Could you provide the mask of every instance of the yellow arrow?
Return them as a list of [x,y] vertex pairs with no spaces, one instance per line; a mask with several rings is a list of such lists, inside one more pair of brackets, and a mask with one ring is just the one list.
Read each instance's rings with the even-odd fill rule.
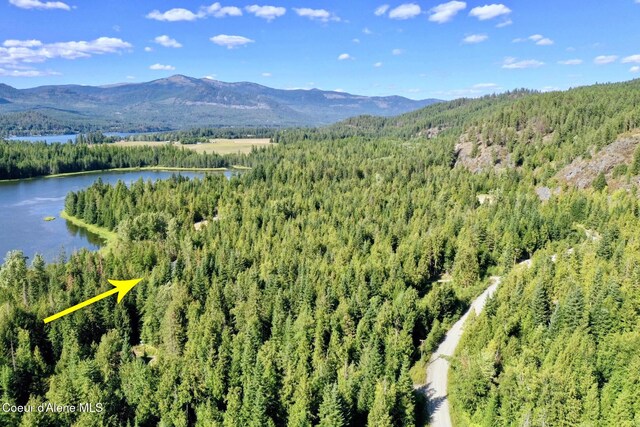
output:
[[107,279],[115,288],[105,292],[85,301],[71,307],[44,319],[45,324],[92,304],[114,294],[118,293],[117,303],[120,303],[124,296],[136,285],[142,280],[140,277],[139,279],[123,280],[125,281]]

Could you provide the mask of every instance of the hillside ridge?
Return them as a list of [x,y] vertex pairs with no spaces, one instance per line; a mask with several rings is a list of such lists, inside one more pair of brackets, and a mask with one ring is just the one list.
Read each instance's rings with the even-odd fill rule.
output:
[[[14,134],[37,133],[41,123],[34,123],[35,130],[20,123],[21,117],[34,111],[45,111],[48,119],[76,131],[100,130],[111,131],[168,130],[208,126],[270,126],[275,127],[328,125],[355,115],[368,114],[382,116],[393,116],[420,108],[439,101],[435,99],[413,100],[398,96],[365,96],[336,91],[310,90],[297,89],[293,90],[276,89],[250,82],[224,82],[207,78],[200,79],[181,75],[168,77],[140,83],[123,83],[101,86],[65,85],[50,85],[24,89],[17,89],[7,85],[0,85],[0,115],[2,128]],[[68,114],[56,113],[61,110]]]

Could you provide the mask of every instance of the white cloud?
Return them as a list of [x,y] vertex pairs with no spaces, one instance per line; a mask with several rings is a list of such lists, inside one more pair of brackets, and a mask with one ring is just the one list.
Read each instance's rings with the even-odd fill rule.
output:
[[78,41],[60,42],[45,44],[37,40],[6,40],[0,48],[0,64],[40,63],[54,58],[72,59],[83,58],[108,53],[119,53],[133,46],[129,43],[117,38],[101,37],[91,41]]
[[228,7],[223,7],[220,3],[216,2],[209,6],[202,6],[197,13],[185,8],[173,8],[163,12],[156,9],[146,15],[146,18],[161,21],[173,22],[184,21],[193,21],[211,16],[218,18],[221,18],[229,16],[242,16],[242,11],[237,7],[232,6]]
[[353,57],[347,53],[343,53],[338,56],[338,60],[340,60],[340,61],[353,59]]
[[469,44],[473,44],[480,43],[487,40],[488,36],[485,34],[474,34],[468,36],[463,39],[463,43]]
[[503,15],[507,15],[511,13],[511,9],[502,4],[492,4],[474,8],[470,11],[469,15],[477,18],[482,21],[492,19],[499,16]]
[[353,41],[351,42],[358,44],[362,41],[359,40],[361,39],[355,38],[351,40]]
[[5,47],[27,47],[25,48],[37,47],[42,46],[42,42],[38,40],[33,39],[29,40],[18,40],[11,39],[3,41],[3,45]]
[[9,3],[17,7],[24,9],[43,9],[41,10],[52,9],[71,10],[70,6],[63,2],[57,1],[48,1],[44,2],[37,0],[9,0]]
[[622,59],[622,63],[640,63],[640,54],[636,54],[634,55],[628,56]]
[[242,16],[242,12],[240,8],[232,6],[227,6],[223,7],[220,3],[216,2],[209,6],[201,8],[199,14],[203,14],[212,16],[218,18],[223,18],[229,16]]
[[562,65],[579,65],[583,63],[583,60],[579,59],[568,59],[570,60],[559,61],[558,63]]
[[442,23],[450,22],[449,21],[454,18],[457,13],[465,9],[467,5],[466,2],[460,1],[450,1],[450,2],[441,4],[436,6],[430,10],[431,15],[429,16],[429,20],[433,22]]
[[497,28],[503,28],[509,26],[513,24],[513,22],[511,19],[507,18],[502,22],[497,24],[496,27]]
[[241,46],[254,42],[254,40],[242,36],[234,35],[229,35],[222,34],[209,38],[212,42],[218,45],[227,47],[228,49],[232,49]]
[[125,77],[127,78],[125,79],[130,80],[135,80],[136,77],[134,76],[129,75]]
[[207,75],[202,78],[210,80],[215,80],[217,76],[218,75],[213,74],[211,75]]
[[594,63],[598,65],[603,65],[615,62],[618,58],[618,56],[614,55],[601,55],[594,58]]
[[392,50],[392,55],[397,56],[404,54],[405,51],[402,49],[397,48]]
[[369,28],[365,27],[362,31],[364,34],[369,35],[373,34],[373,33]]
[[383,63],[381,62],[377,62],[373,64],[374,69],[375,68],[379,68],[383,66]]
[[269,22],[279,17],[283,16],[286,12],[286,8],[267,5],[262,6],[256,5],[246,6],[245,9],[246,11],[253,14],[257,17],[265,19]]
[[0,76],[7,77],[39,77],[56,75],[60,75],[60,73],[53,71],[46,70],[46,71],[41,70],[29,69],[13,69],[7,70],[9,69],[0,68]]
[[147,52],[152,52],[153,50],[153,48],[148,46],[144,48],[144,51]]
[[322,22],[335,21],[340,21],[340,18],[336,16],[330,12],[324,9],[299,8],[294,8],[294,10],[299,16]]
[[516,58],[508,57],[503,61],[502,68],[507,69],[519,69],[536,68],[544,65],[544,62],[532,59],[528,60],[522,60],[518,61]]
[[[633,73],[636,73],[640,72],[640,66],[632,66],[629,71]],[[640,3],[640,0],[639,1]]]
[[204,18],[204,14],[196,14],[191,11],[187,9],[181,8],[174,8],[165,12],[161,12],[157,9],[153,11],[146,15],[146,18],[161,21],[173,22],[182,21],[193,21],[200,18]]
[[268,72],[264,72],[260,75],[263,77],[272,77],[272,73]]
[[155,37],[154,42],[165,47],[176,48],[181,48],[183,44],[181,44],[174,39],[166,35],[160,35],[162,36]]
[[388,4],[385,4],[380,6],[375,9],[374,13],[376,16],[380,16],[384,15],[388,11],[390,7]]
[[148,68],[151,70],[156,70],[171,71],[175,70],[175,67],[170,65],[165,65],[157,63],[152,65]]
[[535,34],[525,38],[517,38],[512,40],[513,43],[518,43],[522,42],[531,41],[535,43],[537,45],[544,46],[553,45],[554,41],[551,39],[544,36],[540,34]]
[[388,15],[390,19],[404,20],[412,18],[420,14],[421,12],[421,8],[418,4],[412,3],[407,3],[399,6],[391,10]]

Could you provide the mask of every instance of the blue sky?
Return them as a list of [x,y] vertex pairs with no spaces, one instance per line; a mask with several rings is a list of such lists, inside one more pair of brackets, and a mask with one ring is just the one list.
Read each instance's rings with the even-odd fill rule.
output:
[[367,95],[401,95],[406,97],[451,99],[463,96],[475,96],[522,87],[543,90],[561,89],[600,82],[620,81],[640,78],[640,0],[580,0],[430,1],[287,1],[255,3],[251,0],[214,3],[203,1],[182,1],[0,0],[0,82],[20,88],[49,84],[105,84],[146,81],[177,74],[231,81],[250,81],[278,88],[318,88]]

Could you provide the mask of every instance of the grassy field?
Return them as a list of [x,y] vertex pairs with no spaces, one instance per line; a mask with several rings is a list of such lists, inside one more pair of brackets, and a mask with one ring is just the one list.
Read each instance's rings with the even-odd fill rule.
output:
[[[175,144],[178,146],[201,153],[215,153],[219,154],[242,153],[249,153],[253,147],[264,147],[272,145],[268,138],[260,139],[253,139],[212,139],[207,143],[181,145]],[[170,143],[165,141],[121,141],[114,143],[119,146],[128,147],[144,145],[151,146],[158,146]]]

